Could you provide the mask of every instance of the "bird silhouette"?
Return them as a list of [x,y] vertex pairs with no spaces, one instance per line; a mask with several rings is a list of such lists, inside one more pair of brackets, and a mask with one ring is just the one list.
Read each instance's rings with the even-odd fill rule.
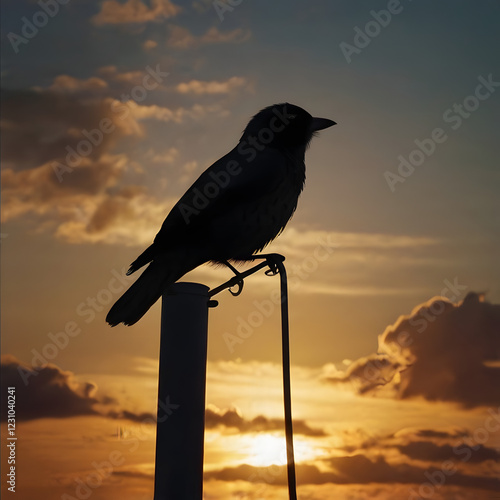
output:
[[122,323],[129,325],[136,323],[170,286],[184,275],[202,264],[209,262],[227,265],[236,272],[231,263],[253,260],[253,254],[261,250],[282,232],[294,212],[305,181],[305,151],[316,132],[334,125],[334,121],[323,118],[316,118],[300,107],[287,103],[281,103],[264,108],[253,117],[246,127],[236,147],[205,170],[171,210],[151,245],[130,266],[127,275],[149,264],[141,275],[110,309],[106,321],[112,326]]

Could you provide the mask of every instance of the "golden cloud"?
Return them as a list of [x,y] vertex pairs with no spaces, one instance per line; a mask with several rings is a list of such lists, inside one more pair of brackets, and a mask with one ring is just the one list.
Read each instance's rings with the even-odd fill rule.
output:
[[110,24],[136,24],[170,18],[176,16],[182,9],[169,0],[152,0],[150,8],[140,0],[128,0],[124,3],[114,0],[106,0],[102,3],[100,12],[92,18],[93,24],[100,26]]
[[177,92],[184,94],[193,94],[197,95],[214,94],[228,94],[247,85],[246,79],[242,77],[238,77],[234,76],[225,81],[208,81],[192,80],[188,82],[178,84],[176,87]]
[[167,41],[167,46],[179,49],[188,49],[207,44],[234,43],[242,43],[250,39],[252,33],[248,30],[244,30],[240,28],[226,32],[219,31],[217,27],[210,28],[204,35],[198,36],[193,35],[189,30],[183,27],[175,25],[169,25],[169,37]]

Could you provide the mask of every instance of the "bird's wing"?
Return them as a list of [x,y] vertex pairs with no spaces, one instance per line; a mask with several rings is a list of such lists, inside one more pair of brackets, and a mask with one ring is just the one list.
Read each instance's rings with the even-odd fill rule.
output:
[[194,232],[195,228],[202,226],[212,221],[220,213],[227,213],[235,205],[264,198],[275,191],[280,183],[288,173],[290,160],[277,149],[269,147],[260,152],[250,162],[247,154],[242,156],[237,147],[220,159],[203,172],[172,209],[155,238],[155,246],[162,250],[171,245],[173,241],[183,240]]

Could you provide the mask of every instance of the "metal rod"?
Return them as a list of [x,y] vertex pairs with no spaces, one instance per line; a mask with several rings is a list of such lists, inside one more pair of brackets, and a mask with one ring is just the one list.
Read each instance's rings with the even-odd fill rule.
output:
[[245,278],[263,268],[268,266],[269,270],[265,273],[272,276],[278,272],[280,276],[281,306],[282,338],[283,389],[284,399],[285,432],[286,442],[287,466],[287,472],[289,496],[289,500],[297,500],[296,485],[296,478],[293,439],[293,425],[291,405],[290,351],[289,332],[289,322],[288,299],[287,276],[284,264],[285,257],[279,254],[260,254],[252,257],[256,259],[265,259],[265,261],[234,277],[218,287],[209,291],[208,295],[211,297],[218,293],[239,283]]
[[294,453],[293,438],[293,426],[291,404],[290,356],[289,327],[288,296],[286,270],[282,260],[277,264],[280,276],[281,304],[282,338],[282,356],[283,380],[285,426],[287,465],[288,487],[290,500],[297,500],[296,485],[296,479]]
[[158,403],[154,500],[203,500],[203,468],[205,401],[208,320],[208,287],[202,284],[181,282],[171,286],[171,293],[163,295],[161,329],[159,370]]

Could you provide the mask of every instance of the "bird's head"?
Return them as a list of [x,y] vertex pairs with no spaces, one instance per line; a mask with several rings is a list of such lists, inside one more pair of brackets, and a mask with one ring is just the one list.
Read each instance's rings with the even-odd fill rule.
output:
[[311,139],[317,131],[327,128],[336,124],[334,121],[324,118],[316,118],[300,107],[289,103],[280,103],[265,108],[257,113],[250,121],[244,131],[241,140],[247,140],[251,137],[255,138],[260,144],[274,146],[291,148],[302,147],[307,147]]

